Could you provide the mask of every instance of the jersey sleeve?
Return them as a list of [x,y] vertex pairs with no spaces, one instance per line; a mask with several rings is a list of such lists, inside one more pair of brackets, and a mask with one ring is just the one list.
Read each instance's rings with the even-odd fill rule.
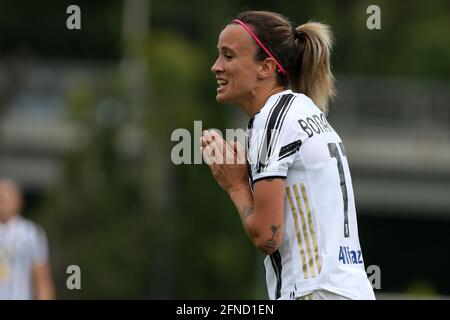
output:
[[260,126],[256,126],[249,132],[248,155],[249,166],[252,184],[261,179],[273,178],[276,177],[286,178],[288,170],[294,161],[297,154],[302,144],[309,137],[301,128],[296,118],[296,113],[292,110],[295,106],[288,106],[276,113],[275,109],[268,117],[264,127]]

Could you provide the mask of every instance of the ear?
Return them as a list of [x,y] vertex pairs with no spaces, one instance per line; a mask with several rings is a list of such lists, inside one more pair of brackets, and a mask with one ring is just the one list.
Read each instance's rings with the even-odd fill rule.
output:
[[270,77],[275,71],[276,73],[277,66],[275,60],[272,58],[268,57],[263,61],[261,62],[259,67],[258,70],[258,76],[260,79],[264,79]]

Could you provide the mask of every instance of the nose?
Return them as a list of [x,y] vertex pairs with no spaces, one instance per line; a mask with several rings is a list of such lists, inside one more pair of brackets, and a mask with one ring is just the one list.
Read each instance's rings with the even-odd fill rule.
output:
[[215,74],[221,72],[223,72],[223,67],[220,61],[220,57],[218,57],[215,62],[212,66],[211,68],[211,72]]

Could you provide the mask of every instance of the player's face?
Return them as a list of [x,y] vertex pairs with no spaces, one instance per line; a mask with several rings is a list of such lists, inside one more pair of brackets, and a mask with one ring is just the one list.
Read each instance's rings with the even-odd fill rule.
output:
[[8,182],[0,182],[0,219],[6,221],[12,217],[17,214],[20,209],[20,205],[21,203],[19,194],[17,189],[12,183]]
[[218,46],[219,56],[210,70],[215,74],[218,83],[216,99],[219,103],[232,103],[242,105],[248,100],[252,99],[252,94],[257,84],[257,71],[260,64],[255,60],[256,46],[251,39],[250,35],[240,25],[228,25],[220,34],[218,42]]

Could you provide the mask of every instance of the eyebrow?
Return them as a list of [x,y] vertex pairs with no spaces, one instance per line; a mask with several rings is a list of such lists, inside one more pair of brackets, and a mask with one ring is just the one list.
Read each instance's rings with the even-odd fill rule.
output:
[[225,46],[221,47],[221,49],[218,45],[217,47],[218,51],[232,51],[230,52],[235,53],[235,51],[229,47]]

